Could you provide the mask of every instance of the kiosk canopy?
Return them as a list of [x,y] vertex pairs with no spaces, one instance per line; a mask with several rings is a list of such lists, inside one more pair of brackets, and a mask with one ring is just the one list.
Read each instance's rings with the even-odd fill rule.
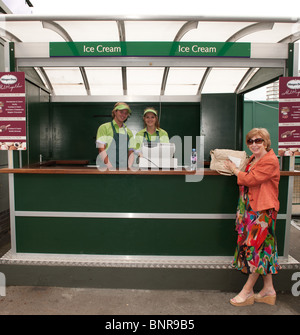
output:
[[[45,16],[7,14],[0,16],[0,36],[5,41],[15,42],[15,54],[17,69],[42,82],[54,98],[72,96],[84,98],[106,100],[115,100],[116,96],[133,97],[149,96],[162,98],[185,97],[192,100],[199,99],[202,93],[244,93],[267,82],[273,81],[286,74],[286,61],[289,57],[288,44],[297,42],[300,37],[300,20],[296,18],[291,19],[287,18],[233,18],[199,17],[174,18],[166,17],[146,17],[142,18],[87,16]],[[50,48],[58,42],[64,45],[71,44],[76,47],[83,42],[87,53],[83,55],[69,54],[52,57]],[[224,54],[211,55],[209,47],[223,44],[223,50],[232,45],[248,46],[249,54]],[[139,50],[149,47],[149,54],[112,54],[121,42],[128,49],[133,41]],[[171,42],[183,53],[179,54],[164,55],[152,50],[157,44],[166,45]],[[104,56],[92,52],[97,46],[101,53],[106,52]],[[190,54],[184,55],[189,50],[195,50],[194,55]]]

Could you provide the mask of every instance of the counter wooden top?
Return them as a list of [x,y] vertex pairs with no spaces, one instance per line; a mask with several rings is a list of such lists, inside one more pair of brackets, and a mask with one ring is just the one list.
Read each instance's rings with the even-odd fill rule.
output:
[[196,171],[186,170],[185,168],[171,169],[142,169],[142,170],[135,168],[124,170],[117,170],[119,169],[111,170],[102,170],[98,169],[96,165],[88,165],[88,161],[81,160],[79,161],[54,160],[50,161],[39,163],[34,164],[20,168],[6,168],[0,169],[0,173],[28,174],[105,174],[107,175],[116,174],[135,175],[133,174],[142,175],[196,175],[204,174],[218,175],[218,173],[207,168],[203,169],[199,169]]
[[[218,172],[210,170],[210,168],[198,169],[195,171],[187,170],[183,168],[173,169],[168,170],[158,169],[141,170],[137,169],[119,170],[100,170],[95,166],[88,165],[88,161],[63,161],[52,161],[34,164],[32,165],[20,168],[4,168],[0,169],[0,173],[5,174],[9,173],[20,174],[105,174],[110,175],[114,174],[137,175],[203,175],[220,175]],[[281,176],[295,176],[300,175],[300,171],[281,171]]]

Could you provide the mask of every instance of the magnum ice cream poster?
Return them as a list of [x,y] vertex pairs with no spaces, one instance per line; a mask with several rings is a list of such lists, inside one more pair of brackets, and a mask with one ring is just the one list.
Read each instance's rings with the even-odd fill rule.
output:
[[0,72],[0,150],[26,150],[26,125],[25,90],[25,76],[24,72]]
[[281,77],[279,80],[279,130],[278,147],[279,155],[283,156],[300,155],[300,77]]

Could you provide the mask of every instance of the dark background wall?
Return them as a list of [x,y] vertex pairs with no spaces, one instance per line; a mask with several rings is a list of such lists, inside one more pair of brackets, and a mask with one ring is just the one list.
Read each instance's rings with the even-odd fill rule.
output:
[[243,107],[241,103],[241,97],[239,97],[235,94],[207,94],[202,96],[201,102],[202,120],[201,124],[202,132],[205,136],[205,148],[204,157],[207,161],[210,156],[210,150],[218,148],[221,149],[228,149],[241,150],[242,140],[241,136],[242,132],[242,119]]
[[[91,164],[95,163],[97,154],[98,154],[95,144],[98,127],[103,123],[111,121],[111,113],[114,103],[53,103],[51,106],[51,114],[53,127],[52,156],[55,159],[88,159]],[[143,103],[129,103],[132,113],[127,122],[127,126],[135,134],[144,127],[143,122],[143,113],[145,108],[150,106],[156,108],[160,115],[160,122],[161,128],[165,129],[168,133],[170,138],[177,135],[184,139],[184,136],[191,136],[194,138],[200,135],[200,108],[199,104],[176,104],[172,103],[157,105],[145,102]]]

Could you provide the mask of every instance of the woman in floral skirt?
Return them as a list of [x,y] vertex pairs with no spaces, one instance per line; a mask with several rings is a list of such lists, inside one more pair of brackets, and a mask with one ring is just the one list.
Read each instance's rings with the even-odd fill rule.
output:
[[[231,170],[237,177],[237,181],[240,191],[236,220],[236,230],[238,234],[237,246],[234,257],[233,266],[237,269],[249,275],[246,283],[240,293],[229,301],[231,304],[237,306],[253,305],[254,301],[274,305],[276,300],[276,292],[273,285],[272,275],[277,273],[279,269],[277,248],[275,232],[277,213],[279,209],[278,190],[280,175],[279,162],[274,152],[270,147],[271,144],[269,132],[264,128],[254,128],[247,134],[246,138],[247,146],[253,154],[250,158],[247,166],[245,172],[240,171],[232,161],[226,161],[225,166]],[[262,289],[258,294],[254,294],[253,288],[260,274],[262,275],[264,284]]]

